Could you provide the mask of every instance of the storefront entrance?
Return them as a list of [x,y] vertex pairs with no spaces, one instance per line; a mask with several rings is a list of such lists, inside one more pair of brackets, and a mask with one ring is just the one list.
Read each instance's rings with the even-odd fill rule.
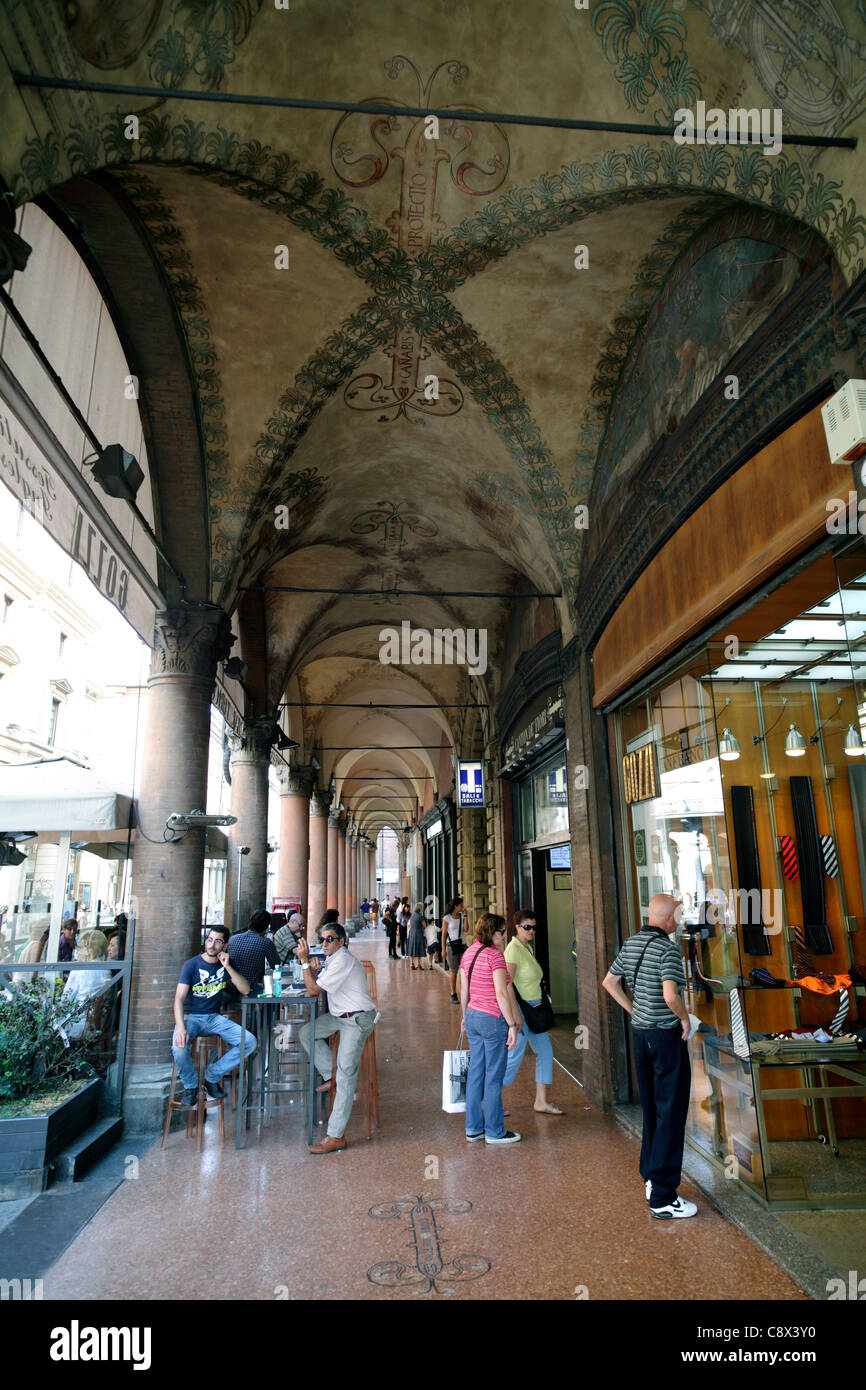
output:
[[866,1019],[866,772],[863,736],[866,725],[866,548],[860,540],[834,558],[826,553],[741,616],[664,682],[625,705],[615,720],[625,889],[621,910],[624,935],[646,923],[653,895],[670,892],[682,903],[681,944],[686,964],[688,1009],[700,1019],[700,1030],[689,1042],[694,1084],[687,1132],[691,1140],[763,1199],[785,1206],[861,1206],[866,1200]]

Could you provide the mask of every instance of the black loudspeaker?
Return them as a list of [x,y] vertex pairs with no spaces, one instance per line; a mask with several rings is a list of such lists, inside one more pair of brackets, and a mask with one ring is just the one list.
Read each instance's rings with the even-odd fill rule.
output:
[[753,955],[772,955],[772,949],[763,921],[761,876],[756,834],[753,790],[751,785],[735,785],[730,788],[733,827],[739,889],[748,892],[758,890],[754,897],[742,895],[740,900],[743,904],[742,937],[744,950]]

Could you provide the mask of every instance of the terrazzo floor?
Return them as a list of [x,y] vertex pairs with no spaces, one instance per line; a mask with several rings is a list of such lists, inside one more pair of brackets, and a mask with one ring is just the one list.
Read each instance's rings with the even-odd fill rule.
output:
[[307,1154],[301,1113],[277,1119],[239,1153],[209,1122],[201,1155],[179,1128],[162,1151],[156,1142],[62,1256],[45,1278],[46,1299],[410,1299],[415,1298],[604,1300],[805,1299],[797,1285],[685,1182],[680,1191],[700,1205],[696,1219],[662,1224],[649,1217],[638,1169],[638,1143],[613,1120],[589,1105],[581,1087],[557,1066],[552,1094],[568,1113],[562,1119],[533,1113],[534,1069],[529,1052],[506,1103],[523,1142],[502,1149],[465,1142],[463,1116],[440,1110],[442,1049],[455,1046],[459,1009],[450,1000],[443,972],[411,973],[407,962],[388,961],[385,937],[359,936],[352,952],[375,963],[382,1016],[377,1033],[382,1125],[367,1142],[359,1100],[347,1132],[348,1150],[319,1158]]

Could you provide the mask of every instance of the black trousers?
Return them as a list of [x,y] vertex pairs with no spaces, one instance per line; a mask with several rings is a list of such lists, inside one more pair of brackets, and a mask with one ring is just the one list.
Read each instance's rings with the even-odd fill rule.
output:
[[392,925],[388,925],[387,930],[389,946],[389,957],[393,958],[397,958],[396,945],[396,941],[398,928],[396,922]]
[[683,1041],[681,1029],[679,1025],[672,1029],[633,1029],[635,1063],[643,1112],[643,1132],[640,1159],[640,1172],[643,1179],[652,1181],[651,1206],[667,1205],[676,1195],[681,1176],[685,1128],[690,1094],[691,1074],[687,1043]]

